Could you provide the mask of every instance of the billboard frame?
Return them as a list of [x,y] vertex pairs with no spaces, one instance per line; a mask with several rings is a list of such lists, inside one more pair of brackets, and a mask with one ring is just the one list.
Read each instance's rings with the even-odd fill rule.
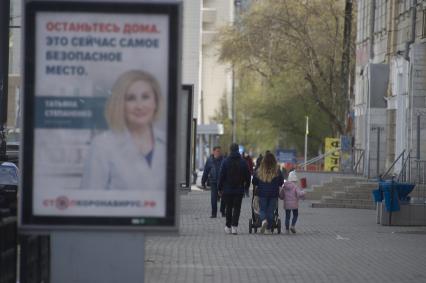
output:
[[[22,148],[20,158],[21,177],[20,184],[19,226],[22,231],[85,230],[137,230],[145,232],[154,232],[171,231],[178,232],[178,206],[176,188],[177,178],[176,173],[177,129],[177,105],[180,85],[181,19],[182,3],[125,2],[127,3],[98,2],[32,1],[25,4],[24,31],[24,48],[23,55],[24,83],[22,131]],[[34,193],[33,187],[34,167],[34,154],[35,118],[36,108],[35,104],[36,52],[36,40],[35,25],[37,12],[65,12],[76,13],[80,12],[108,14],[149,15],[167,16],[169,20],[168,51],[168,59],[169,67],[168,71],[167,120],[167,144],[166,153],[167,157],[165,173],[166,181],[166,208],[165,217],[133,216],[87,216],[83,215],[77,216],[46,216],[34,215],[33,209]]]

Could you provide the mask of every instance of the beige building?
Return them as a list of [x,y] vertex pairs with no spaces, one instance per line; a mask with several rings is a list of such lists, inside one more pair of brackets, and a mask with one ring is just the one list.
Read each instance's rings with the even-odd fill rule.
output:
[[198,105],[197,101],[199,100],[201,89],[201,81],[202,43],[201,39],[202,19],[202,1],[188,0],[184,0],[183,19],[183,35],[182,58],[182,84],[194,85],[194,118],[198,118]]
[[217,38],[220,28],[227,25],[232,25],[234,18],[234,0],[203,0],[202,15],[202,77],[201,81],[202,87],[202,92],[199,99],[199,122],[202,124],[209,124],[219,106],[220,99],[225,95],[229,101],[228,105],[231,105],[232,83],[232,69],[230,65],[218,63],[218,58],[219,52],[216,38]]

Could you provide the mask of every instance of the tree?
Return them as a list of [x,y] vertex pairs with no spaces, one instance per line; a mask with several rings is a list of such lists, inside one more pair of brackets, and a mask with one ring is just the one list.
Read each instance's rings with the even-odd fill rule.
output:
[[[285,108],[285,112],[294,114],[285,114],[286,126],[280,130],[300,137],[302,128],[298,124],[304,115],[315,115],[311,121],[322,122],[319,126],[322,130],[323,134],[315,138],[321,141],[325,134],[335,135],[344,133],[345,99],[341,94],[341,77],[340,70],[343,50],[342,41],[344,14],[343,1],[327,0],[312,0],[308,1],[284,0],[265,0],[256,3],[248,13],[242,16],[238,26],[228,27],[222,34],[220,39],[221,45],[221,60],[230,62],[242,73],[252,72],[260,76],[264,86],[259,94],[263,99],[263,109],[259,105],[257,114],[269,121],[275,121],[277,112],[284,111],[278,106],[285,102],[292,102],[294,109]],[[301,111],[296,111],[298,107]]]

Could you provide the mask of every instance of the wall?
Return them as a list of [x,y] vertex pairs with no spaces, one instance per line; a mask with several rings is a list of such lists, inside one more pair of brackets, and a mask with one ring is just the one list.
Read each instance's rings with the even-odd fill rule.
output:
[[182,72],[182,83],[185,84],[194,85],[194,100],[193,110],[194,112],[193,117],[198,119],[198,103],[195,103],[199,100],[201,88],[201,30],[202,26],[201,11],[201,1],[188,0],[184,0],[183,19],[183,37]]
[[[232,70],[230,65],[218,62],[219,46],[217,43],[217,37],[219,34],[220,29],[227,25],[232,25],[234,18],[234,1],[228,0],[204,0],[204,5],[202,7],[216,10],[216,20],[212,23],[203,23],[203,37],[208,37],[213,39],[207,41],[203,38],[202,55],[202,99],[204,116],[203,120],[205,124],[212,122],[211,118],[215,115],[215,111],[218,110],[220,100],[225,94],[230,107],[232,88]],[[199,111],[201,116],[201,107]]]

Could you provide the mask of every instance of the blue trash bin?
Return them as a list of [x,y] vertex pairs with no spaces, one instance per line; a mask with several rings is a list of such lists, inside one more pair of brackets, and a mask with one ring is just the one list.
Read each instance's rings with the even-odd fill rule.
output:
[[415,186],[415,184],[406,183],[402,183],[396,182],[398,183],[395,183],[397,191],[398,191],[398,196],[399,200],[406,200],[410,197],[407,196],[411,193]]
[[399,211],[400,209],[398,192],[396,188],[396,182],[392,181],[383,181],[379,182],[379,190],[383,192],[383,198],[385,202],[385,205],[386,211],[390,212],[395,211]]
[[372,191],[374,202],[382,202],[383,200],[383,194],[382,190],[378,189]]

